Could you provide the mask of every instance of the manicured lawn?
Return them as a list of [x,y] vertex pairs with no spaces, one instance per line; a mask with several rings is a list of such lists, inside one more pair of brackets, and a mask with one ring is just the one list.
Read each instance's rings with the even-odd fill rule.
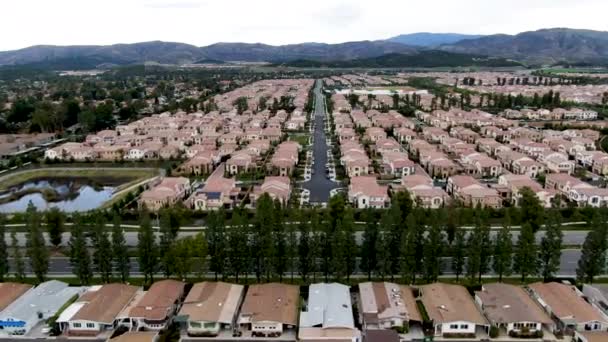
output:
[[298,143],[304,147],[308,146],[309,144],[309,139],[310,135],[306,133],[295,133],[289,135],[289,140],[298,142]]

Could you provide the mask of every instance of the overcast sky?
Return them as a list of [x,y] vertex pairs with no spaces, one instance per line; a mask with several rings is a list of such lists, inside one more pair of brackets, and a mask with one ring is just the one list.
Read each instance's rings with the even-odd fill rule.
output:
[[605,18],[608,8],[608,0],[415,0],[153,0],[1,0],[0,5],[0,50],[11,50],[39,44],[65,45],[129,43],[156,40],[181,42],[202,46],[218,42],[260,42],[274,45],[307,42],[321,42],[334,43],[347,41],[384,39],[399,34],[425,31],[487,34],[500,33],[514,34],[523,31],[554,27],[582,28],[608,31],[608,22]]

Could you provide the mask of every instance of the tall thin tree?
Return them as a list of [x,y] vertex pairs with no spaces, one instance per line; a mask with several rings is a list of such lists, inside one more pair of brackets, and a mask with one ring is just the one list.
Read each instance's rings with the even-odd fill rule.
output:
[[157,269],[158,257],[156,238],[152,226],[149,212],[144,208],[140,214],[140,226],[138,234],[138,244],[137,246],[138,258],[140,270],[144,276],[144,283],[148,282],[152,283]]
[[515,250],[513,266],[514,271],[521,275],[521,281],[525,282],[527,277],[535,275],[538,273],[538,257],[537,246],[533,229],[533,226],[529,223],[524,223],[521,228],[520,234],[518,238]]
[[130,261],[127,247],[119,215],[115,215],[113,219],[112,236],[112,249],[114,264],[114,268],[120,279],[124,283],[128,281],[130,274]]
[[546,281],[553,277],[559,270],[560,265],[563,234],[561,227],[561,215],[553,209],[549,214],[545,226],[545,233],[541,240],[539,250],[539,257],[541,273],[543,277],[544,281]]
[[39,213],[31,202],[30,202],[26,211],[27,219],[27,241],[26,245],[27,249],[26,253],[29,259],[31,268],[38,282],[43,282],[49,269],[49,252],[46,246],[40,223],[41,218]]

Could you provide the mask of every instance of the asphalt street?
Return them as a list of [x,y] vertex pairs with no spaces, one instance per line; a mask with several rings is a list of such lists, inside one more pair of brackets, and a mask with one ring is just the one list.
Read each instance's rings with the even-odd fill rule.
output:
[[310,191],[310,203],[328,203],[330,196],[330,191],[338,187],[338,184],[330,180],[326,177],[325,166],[327,162],[327,151],[329,150],[326,141],[326,135],[324,129],[325,111],[324,98],[322,92],[322,84],[317,80],[314,92],[316,100],[314,118],[315,124],[313,150],[314,166],[313,164],[314,173],[309,181],[302,183],[302,186]]
[[[580,250],[572,249],[566,249],[562,251],[560,269],[557,275],[561,277],[575,277],[578,260],[580,257]],[[48,274],[50,276],[70,276],[72,273],[72,268],[68,257],[53,257],[50,261],[50,270]],[[442,263],[441,267],[443,276],[447,276],[454,275],[451,266],[451,258],[442,258]],[[131,276],[141,276],[137,259],[134,256],[131,260]],[[26,273],[31,274],[29,263],[26,258]],[[356,271],[355,276],[365,276],[360,271]],[[211,277],[214,275],[208,272],[207,276]],[[12,269],[12,265],[13,259],[9,260]],[[493,275],[491,272],[487,275]],[[161,275],[159,271],[158,275]]]
[[[563,231],[563,245],[568,246],[581,246],[588,232],[589,231],[573,230],[571,231]],[[137,246],[138,238],[138,233],[134,231],[126,231],[124,233],[126,244],[131,247]],[[26,245],[26,233],[20,232],[15,234],[19,245],[23,247]],[[199,232],[195,231],[180,231],[178,234],[178,238],[183,238],[191,236],[195,236]],[[62,234],[62,241],[61,246],[66,247],[70,238],[70,232],[66,232]],[[363,239],[363,231],[360,231],[355,232],[355,237],[358,244],[361,244]],[[514,244],[516,242],[520,232],[515,230],[511,232]],[[540,242],[545,233],[544,231],[539,231],[536,235],[537,242]],[[5,233],[5,241],[10,245],[11,238],[9,233]],[[45,239],[48,246],[51,246],[48,234],[44,233]],[[492,239],[498,232],[496,231],[492,231],[490,232]],[[157,231],[156,235],[158,239],[160,235]]]

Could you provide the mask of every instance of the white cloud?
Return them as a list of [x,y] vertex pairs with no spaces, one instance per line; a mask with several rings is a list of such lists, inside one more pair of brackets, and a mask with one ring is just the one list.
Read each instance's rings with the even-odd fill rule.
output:
[[16,49],[38,44],[53,44],[57,45],[129,43],[153,40],[176,41],[202,46],[218,42],[261,42],[271,44],[283,44],[315,41],[333,43],[357,40],[384,39],[397,34],[425,31],[491,34],[496,33],[514,33],[548,27],[566,27],[608,30],[608,23],[603,16],[608,10],[608,1],[604,0],[465,0],[458,1],[446,0],[406,1],[388,0],[312,0],[302,1],[264,0],[105,0],[94,6],[88,1],[76,0],[8,0],[0,2],[0,10],[3,14],[0,24],[0,50]]

